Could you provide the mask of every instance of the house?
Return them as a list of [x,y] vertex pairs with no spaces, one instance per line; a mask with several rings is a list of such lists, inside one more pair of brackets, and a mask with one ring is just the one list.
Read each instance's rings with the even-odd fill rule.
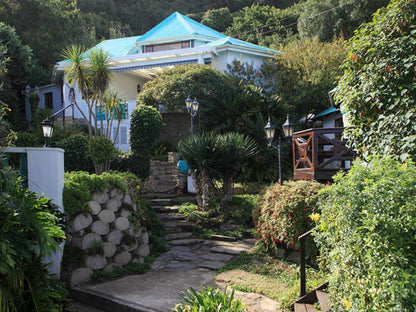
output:
[[[105,40],[88,51],[101,48],[110,55],[110,66],[113,72],[110,88],[118,93],[126,104],[126,118],[122,121],[116,147],[125,151],[129,149],[129,141],[130,113],[136,106],[136,98],[144,83],[156,77],[159,73],[176,65],[197,63],[211,66],[222,71],[227,70],[227,64],[231,64],[235,60],[252,64],[256,68],[260,67],[263,61],[274,57],[276,51],[227,36],[195,21],[179,13],[175,12],[143,35],[125,38]],[[64,106],[69,105],[69,96],[71,88],[74,88],[75,100],[87,116],[87,107],[76,87],[68,85],[64,71],[67,64],[66,60],[56,64],[54,71],[54,81],[62,83]],[[83,118],[81,112],[74,108],[73,118]]]

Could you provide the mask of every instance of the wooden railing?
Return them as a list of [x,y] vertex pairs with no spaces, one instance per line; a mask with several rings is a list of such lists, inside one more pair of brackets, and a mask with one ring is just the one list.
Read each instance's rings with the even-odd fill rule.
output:
[[351,162],[357,155],[353,148],[349,148],[345,145],[346,141],[342,139],[343,128],[314,128],[294,133],[292,138],[293,150],[294,172],[294,179],[305,179],[330,180],[335,173],[340,170],[349,170]]

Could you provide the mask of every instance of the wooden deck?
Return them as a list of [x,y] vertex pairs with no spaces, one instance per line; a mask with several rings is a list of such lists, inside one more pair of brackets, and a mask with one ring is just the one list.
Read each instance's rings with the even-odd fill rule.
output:
[[294,133],[292,138],[294,169],[294,180],[302,179],[331,180],[333,175],[340,170],[349,170],[351,162],[357,155],[353,148],[349,148],[345,145],[346,141],[342,139],[343,128],[314,128]]

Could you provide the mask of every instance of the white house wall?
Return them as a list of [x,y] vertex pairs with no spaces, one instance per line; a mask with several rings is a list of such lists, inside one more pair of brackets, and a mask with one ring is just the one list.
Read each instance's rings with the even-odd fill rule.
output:
[[227,64],[232,64],[235,60],[249,64],[254,66],[254,68],[260,68],[265,59],[264,57],[246,54],[242,52],[239,52],[227,50],[227,51],[218,52],[218,56],[212,58],[211,63],[213,68],[215,68],[224,72],[227,71]]
[[117,93],[119,97],[125,101],[136,100],[138,94],[137,91],[137,86],[139,83],[142,87],[145,82],[137,77],[131,76],[125,72],[117,72],[113,73],[110,84],[110,88]]

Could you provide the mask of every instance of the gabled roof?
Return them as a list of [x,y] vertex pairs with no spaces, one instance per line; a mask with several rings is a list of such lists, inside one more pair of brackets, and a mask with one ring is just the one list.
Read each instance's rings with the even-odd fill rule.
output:
[[214,39],[217,39],[226,37],[225,35],[212,29],[193,20],[177,12],[175,12],[167,18],[143,35],[140,38],[137,42],[152,41],[156,41],[165,39],[169,38],[187,36],[198,35],[202,36],[211,37]]
[[253,49],[265,51],[263,52],[270,52],[279,53],[278,51],[274,50],[254,44],[237,39],[227,36],[224,37],[224,38],[213,41],[206,44],[203,46],[210,46],[215,47],[225,45],[231,45],[236,46]]

